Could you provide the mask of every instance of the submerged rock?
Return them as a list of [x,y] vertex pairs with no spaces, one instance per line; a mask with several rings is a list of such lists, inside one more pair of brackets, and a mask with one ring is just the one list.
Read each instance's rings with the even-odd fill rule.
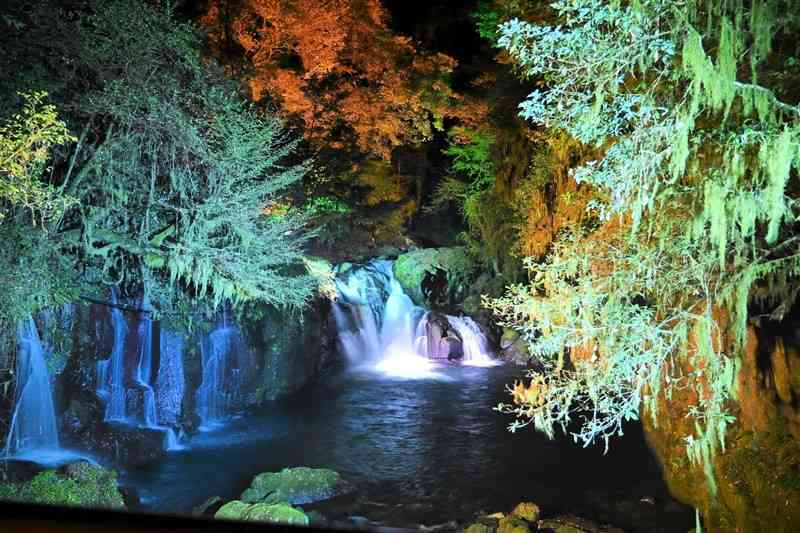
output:
[[30,480],[22,483],[14,483],[0,484],[0,499],[58,505],[66,505],[96,508],[124,508],[123,498],[117,486],[116,473],[85,461],[81,461],[67,465],[56,470],[47,470],[39,473]]
[[272,504],[262,503],[248,504],[238,500],[234,500],[224,505],[215,513],[214,517],[218,519],[254,521],[294,525],[309,525],[309,518],[300,510],[296,509],[285,503],[278,503]]
[[327,469],[319,469],[304,467],[286,468],[276,473],[263,473],[256,476],[248,489],[242,493],[242,501],[249,503],[270,503],[287,502],[293,504],[306,504],[329,499],[353,491],[352,487],[335,471]]

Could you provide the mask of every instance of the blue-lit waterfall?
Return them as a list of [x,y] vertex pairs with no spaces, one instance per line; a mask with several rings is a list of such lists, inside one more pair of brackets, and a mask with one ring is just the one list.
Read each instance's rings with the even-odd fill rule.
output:
[[174,333],[162,332],[158,347],[165,347],[156,377],[156,387],[159,391],[161,401],[157,402],[153,384],[152,368],[153,364],[154,325],[150,315],[151,308],[147,297],[143,298],[141,316],[135,333],[138,344],[138,356],[132,369],[126,368],[126,345],[129,332],[122,310],[117,305],[116,293],[112,291],[111,315],[114,333],[112,352],[108,359],[97,362],[97,394],[106,401],[105,420],[154,429],[162,430],[165,436],[164,449],[178,449],[179,445],[173,428],[169,425],[177,423],[183,390],[182,343],[180,339],[176,341]]
[[60,448],[50,378],[45,359],[44,350],[35,324],[31,316],[19,322],[17,334],[18,345],[14,407],[4,455],[9,456],[44,456],[58,453]]
[[202,338],[200,344],[202,363],[202,382],[196,393],[197,413],[201,420],[203,428],[207,428],[228,418],[240,398],[243,376],[242,371],[246,366],[241,332],[238,326],[229,323],[224,313],[221,322],[216,328]]

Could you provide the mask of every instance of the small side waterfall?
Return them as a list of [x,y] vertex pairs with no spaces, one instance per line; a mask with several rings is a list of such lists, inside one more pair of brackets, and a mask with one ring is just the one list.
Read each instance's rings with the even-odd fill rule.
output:
[[245,365],[243,359],[244,352],[240,329],[236,326],[227,324],[227,319],[223,316],[223,321],[218,327],[202,338],[200,343],[202,363],[202,382],[196,393],[197,414],[201,419],[202,425],[206,427],[222,421],[228,417],[239,398],[242,387],[242,370]]
[[19,349],[17,357],[14,407],[4,455],[11,456],[24,454],[28,455],[56,451],[60,448],[49,373],[47,367],[42,346],[37,329],[31,316],[19,323],[17,332]]
[[[105,421],[125,421],[125,409],[124,358],[124,350],[127,328],[122,312],[119,308],[111,307],[111,314],[114,333],[114,339],[111,353],[108,359],[99,361],[97,365],[97,392],[106,402]],[[117,303],[116,291],[112,288],[112,303]]]
[[379,260],[351,270],[336,280],[340,298],[333,308],[342,351],[354,367],[368,367],[396,377],[432,377],[435,361],[458,361],[464,365],[487,366],[496,364],[490,355],[488,344],[478,325],[470,318],[431,313],[413,303],[394,276],[391,261]]

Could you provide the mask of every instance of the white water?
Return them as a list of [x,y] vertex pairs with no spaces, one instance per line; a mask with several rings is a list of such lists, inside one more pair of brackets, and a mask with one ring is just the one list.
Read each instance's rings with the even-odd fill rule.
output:
[[61,455],[49,373],[44,356],[44,352],[37,329],[31,316],[19,323],[17,333],[19,349],[17,354],[15,400],[13,412],[4,455],[18,457],[24,455],[28,457]]
[[[363,267],[355,269],[336,280],[340,298],[333,308],[342,350],[353,368],[373,370],[387,376],[406,379],[437,378],[442,379],[443,375],[435,371],[438,365],[429,355],[426,335],[428,315],[424,309],[414,305],[394,276],[391,261],[375,261]],[[487,342],[478,325],[470,318],[445,315],[448,322],[461,338],[464,355],[460,364],[480,366],[487,366],[497,364],[491,357]]]
[[[97,392],[106,402],[105,421],[125,421],[124,354],[125,339],[127,334],[127,327],[121,310],[116,307],[110,307],[114,336],[112,351],[108,359],[99,361],[97,365]],[[111,302],[117,304],[116,290],[112,288]]]
[[[125,383],[125,345],[128,329],[121,309],[111,306],[111,314],[114,333],[112,352],[108,358],[97,363],[97,392],[106,402],[105,420],[165,431],[164,448],[168,450],[180,448],[177,437],[172,427],[160,424],[156,402],[155,392],[152,386],[152,362],[153,324],[149,313],[143,313],[143,317],[136,332],[140,341],[139,355],[133,378],[133,383]],[[157,379],[162,378],[162,387],[170,380],[170,385],[180,386],[182,395],[183,373],[180,351],[176,363],[174,354],[168,348],[166,359],[162,358],[160,362]],[[140,403],[131,413],[126,400],[129,395],[142,398]],[[142,302],[142,309],[146,311],[152,310],[146,295]],[[112,303],[117,303],[116,291],[112,288]],[[162,371],[165,361],[174,368]],[[180,365],[179,372],[174,369],[175,364]]]
[[201,429],[207,429],[230,417],[232,409],[238,397],[242,383],[241,375],[243,350],[240,330],[234,325],[227,325],[227,318],[223,316],[222,324],[204,337],[200,343],[202,362],[202,382],[196,393],[197,412],[202,422]]

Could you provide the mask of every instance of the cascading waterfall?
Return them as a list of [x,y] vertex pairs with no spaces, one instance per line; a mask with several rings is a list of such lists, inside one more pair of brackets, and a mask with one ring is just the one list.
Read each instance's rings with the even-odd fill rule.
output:
[[17,357],[14,407],[4,455],[8,456],[31,455],[58,451],[60,447],[49,373],[45,359],[44,352],[37,329],[31,316],[18,324],[18,339],[19,349]]
[[[442,358],[430,348],[428,333],[432,326],[429,312],[413,304],[393,275],[392,261],[379,260],[354,269],[336,280],[340,300],[332,307],[337,326],[341,348],[351,364],[358,368],[367,367],[395,377],[436,377],[434,360]],[[462,365],[489,366],[497,363],[491,358],[487,342],[479,327],[471,318],[441,315],[449,328],[456,333],[447,341],[458,341]]]
[[202,382],[196,393],[197,413],[202,422],[202,427],[207,428],[226,419],[231,413],[232,408],[238,399],[242,387],[243,349],[239,327],[227,324],[227,317],[223,315],[222,323],[202,339],[200,343],[202,363]]
[[[126,383],[125,374],[125,346],[128,329],[121,308],[111,306],[111,310],[114,338],[111,354],[108,359],[97,362],[97,392],[106,402],[105,420],[160,430],[165,434],[164,447],[169,450],[179,448],[177,437],[172,427],[161,425],[158,415],[155,393],[151,385],[152,369],[153,323],[148,312],[143,313],[143,317],[136,332],[140,341],[138,359],[131,383]],[[142,309],[147,312],[151,308],[146,295],[142,302]],[[183,384],[182,362],[178,361],[180,365],[181,393]],[[117,304],[116,292],[112,287],[112,303]],[[167,356],[167,364],[176,365],[174,358]],[[159,366],[159,375],[166,360],[162,359]]]

